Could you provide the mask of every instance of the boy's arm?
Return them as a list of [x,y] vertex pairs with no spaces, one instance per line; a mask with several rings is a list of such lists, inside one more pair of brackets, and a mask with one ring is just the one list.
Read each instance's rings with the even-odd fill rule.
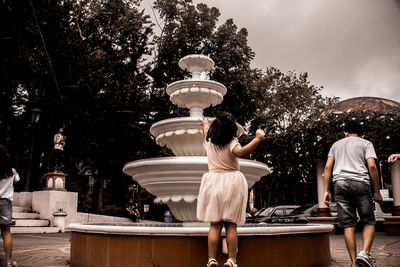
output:
[[375,160],[374,158],[368,158],[367,161],[368,168],[369,172],[374,188],[374,200],[379,203],[382,203],[383,201],[382,197],[380,193],[379,180],[379,176]]
[[330,191],[330,183],[332,175],[332,172],[335,160],[333,156],[328,156],[328,157],[324,170],[324,192],[325,190],[324,197],[324,203],[329,206],[330,205],[332,201],[332,197]]

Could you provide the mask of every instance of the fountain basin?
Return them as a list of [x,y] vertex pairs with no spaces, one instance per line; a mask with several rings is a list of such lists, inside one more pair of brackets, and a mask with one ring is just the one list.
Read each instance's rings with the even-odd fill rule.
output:
[[[167,146],[167,148],[171,149],[176,156],[205,156],[206,154],[202,144],[204,137],[202,131],[202,125],[198,117],[182,117],[178,118],[167,119],[154,123],[150,129],[151,134],[156,138],[156,143],[161,146]],[[241,136],[244,132],[243,127],[237,123],[238,129],[237,136]],[[209,118],[210,124],[213,120],[213,118]]]
[[189,72],[190,72],[195,75],[208,70],[214,67],[214,61],[210,58],[207,56],[199,54],[191,54],[186,56],[181,59],[180,60],[178,64],[180,68]]
[[[174,266],[204,266],[207,261],[207,236],[209,228],[207,225],[188,227],[181,224],[72,224],[68,226],[71,232],[71,266],[133,266],[142,267],[161,266],[165,267]],[[328,225],[304,224],[306,225],[246,225],[238,228],[239,243],[238,266],[329,266],[330,262],[329,234],[334,226]],[[223,263],[228,256],[223,254],[220,247],[217,257],[218,262]]]
[[[165,157],[145,159],[126,163],[122,171],[126,174],[129,175],[150,193],[156,196],[155,202],[160,203],[167,204],[175,217],[182,221],[197,221],[196,212],[197,198],[200,186],[202,175],[208,171],[207,157],[197,156],[189,156],[185,157]],[[239,162],[240,168],[248,183],[249,188],[263,176],[269,175],[270,170],[266,164],[257,161],[240,159]]]
[[190,109],[196,108],[203,109],[220,104],[222,102],[223,98],[227,91],[226,87],[222,84],[218,82],[209,80],[199,79],[185,80],[177,81],[168,85],[166,89],[167,94],[170,96],[170,99],[173,104]]

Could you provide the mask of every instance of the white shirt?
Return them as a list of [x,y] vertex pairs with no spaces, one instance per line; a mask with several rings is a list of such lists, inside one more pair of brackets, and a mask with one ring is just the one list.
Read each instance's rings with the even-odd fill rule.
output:
[[357,137],[350,136],[342,139],[334,143],[329,152],[327,156],[333,156],[335,160],[333,171],[333,182],[343,179],[348,179],[366,182],[368,185],[370,182],[370,178],[367,163],[367,158],[372,158],[377,159],[376,154],[373,146],[371,142],[367,140]]
[[13,201],[13,197],[14,189],[13,185],[14,183],[19,181],[20,180],[20,176],[16,173],[11,176],[0,180],[0,198],[6,198],[12,201]]

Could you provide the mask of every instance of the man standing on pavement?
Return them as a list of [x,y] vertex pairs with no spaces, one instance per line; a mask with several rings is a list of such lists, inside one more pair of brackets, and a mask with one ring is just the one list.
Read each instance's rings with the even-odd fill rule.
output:
[[[362,138],[363,134],[361,125],[354,121],[349,121],[344,127],[345,138],[339,140],[333,144],[329,152],[327,161],[324,172],[325,192],[324,199],[325,205],[330,205],[332,198],[330,191],[330,181],[333,175],[334,192],[335,198],[338,208],[338,226],[344,228],[344,236],[347,249],[353,266],[368,266],[373,267],[375,261],[373,257],[369,254],[371,249],[375,233],[375,222],[373,197],[378,203],[382,203],[382,197],[379,190],[379,184],[377,167],[375,162],[376,154],[373,146],[371,142]],[[360,222],[364,224],[363,231],[363,248],[357,256],[355,233],[357,222],[357,215],[356,211],[358,211]],[[370,183],[372,183],[374,190],[374,195],[372,196]]]
[[140,217],[140,213],[137,207],[134,203],[133,199],[131,198],[129,201],[128,205],[126,205],[126,211],[127,211],[129,216],[133,221],[138,222],[139,222]]

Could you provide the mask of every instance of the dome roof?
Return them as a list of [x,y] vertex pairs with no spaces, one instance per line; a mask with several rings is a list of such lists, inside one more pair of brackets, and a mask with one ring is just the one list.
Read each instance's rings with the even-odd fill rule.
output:
[[400,112],[400,103],[392,100],[376,97],[357,97],[355,98],[351,98],[337,103],[327,109],[321,113],[321,117],[324,117],[330,114],[340,114],[345,112],[362,111],[378,111],[386,113]]

